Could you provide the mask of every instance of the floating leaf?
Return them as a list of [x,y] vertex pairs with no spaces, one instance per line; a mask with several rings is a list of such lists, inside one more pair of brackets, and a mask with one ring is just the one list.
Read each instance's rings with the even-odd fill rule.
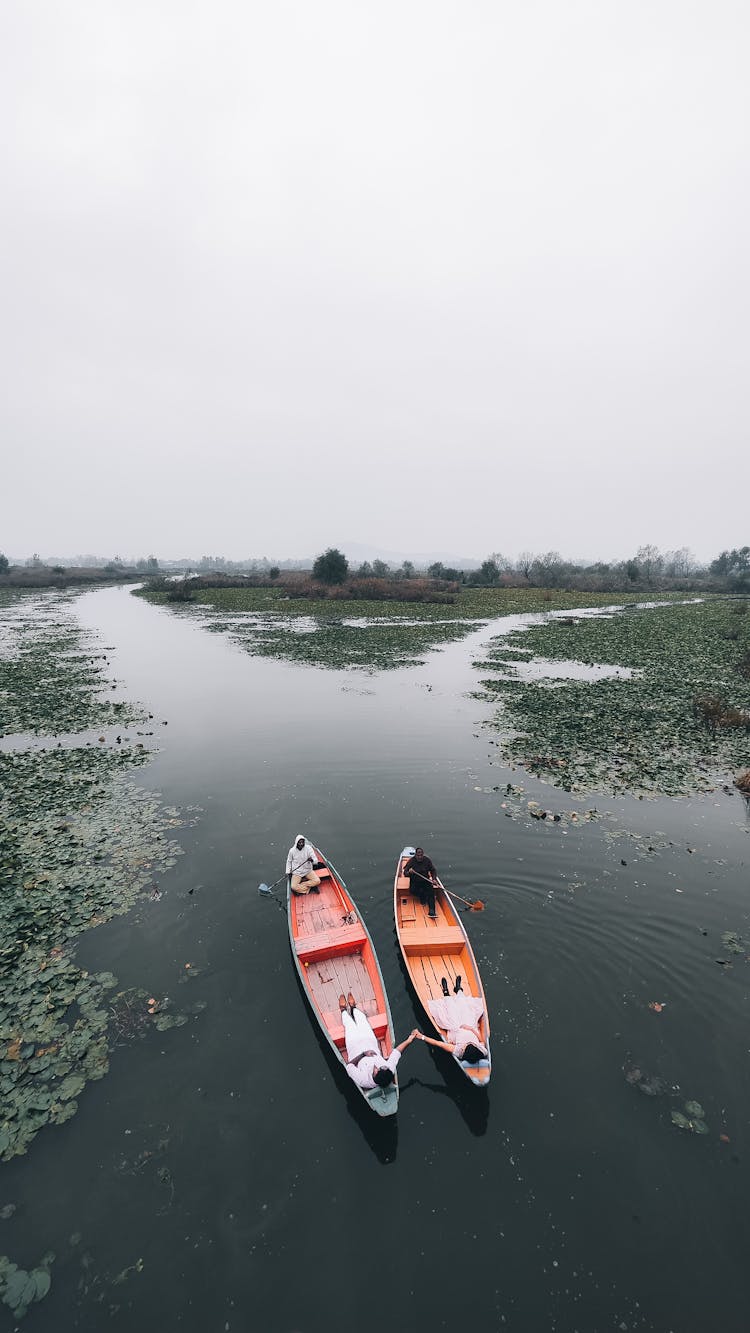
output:
[[155,1028],[160,1032],[184,1025],[188,1020],[187,1015],[180,1013],[175,1014],[161,1014],[156,1017],[154,1021]]

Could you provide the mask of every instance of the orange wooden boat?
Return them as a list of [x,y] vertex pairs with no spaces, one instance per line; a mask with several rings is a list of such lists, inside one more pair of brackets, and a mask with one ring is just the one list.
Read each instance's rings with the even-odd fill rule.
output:
[[435,920],[428,917],[427,908],[410,891],[410,881],[403,873],[403,866],[414,853],[414,847],[405,847],[398,860],[394,884],[394,911],[397,935],[405,967],[435,1035],[445,1041],[448,1034],[436,1024],[429,1010],[429,1001],[443,998],[441,978],[446,977],[451,991],[457,974],[461,976],[463,993],[483,999],[484,1012],[477,1029],[483,1044],[488,1049],[488,1058],[474,1064],[454,1058],[459,1068],[474,1085],[484,1087],[489,1083],[491,1071],[487,1006],[478,967],[460,915],[440,881],[435,893]]
[[[338,1001],[340,995],[352,992],[360,1009],[367,1017],[377,1038],[381,1054],[387,1059],[395,1044],[392,1018],[380,968],[370,935],[352,898],[333,864],[316,848],[321,883],[319,894],[296,895],[291,893],[291,877],[287,876],[287,911],[292,954],[306,997],[331,1048],[345,1071],[346,1053],[344,1033]],[[378,1116],[392,1116],[398,1108],[399,1092],[397,1078],[387,1089],[364,1090],[350,1080]]]

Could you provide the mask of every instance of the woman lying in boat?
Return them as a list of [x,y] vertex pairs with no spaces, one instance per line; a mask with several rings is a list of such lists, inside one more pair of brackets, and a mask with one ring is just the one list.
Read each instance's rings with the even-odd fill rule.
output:
[[366,1016],[357,1007],[351,991],[345,1000],[344,994],[338,997],[345,1037],[347,1057],[346,1068],[350,1078],[360,1087],[367,1090],[377,1087],[386,1088],[394,1081],[396,1068],[404,1050],[415,1039],[416,1029],[385,1058],[381,1055],[378,1040]]
[[479,1034],[478,1027],[484,1011],[482,999],[464,993],[461,986],[461,977],[457,975],[453,994],[450,994],[446,977],[440,979],[444,998],[429,1001],[428,1005],[431,1016],[438,1027],[446,1032],[446,1039],[441,1041],[417,1032],[420,1039],[435,1047],[453,1054],[456,1059],[474,1064],[487,1057],[488,1051]]

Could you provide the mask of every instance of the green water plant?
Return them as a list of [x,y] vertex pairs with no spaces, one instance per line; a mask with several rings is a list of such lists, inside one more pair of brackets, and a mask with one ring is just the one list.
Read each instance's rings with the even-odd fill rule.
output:
[[[531,681],[486,674],[482,683],[486,697],[500,705],[493,724],[502,736],[502,749],[508,760],[529,764],[543,777],[574,792],[595,789],[677,795],[713,787],[718,779],[749,758],[750,742],[744,721],[750,716],[750,685],[736,672],[736,663],[750,644],[750,627],[738,641],[725,638],[732,611],[730,603],[720,599],[699,603],[622,611],[610,616],[584,618],[571,625],[553,619],[496,641],[480,667],[485,673],[503,662],[509,644],[537,654],[541,679]],[[585,666],[604,664],[631,670],[608,679],[547,681],[543,679],[544,661],[572,660]]]
[[[22,739],[0,754],[0,1157],[5,1160],[25,1152],[43,1126],[64,1123],[74,1115],[87,1084],[106,1075],[112,1048],[121,1042],[117,1004],[110,999],[118,981],[110,972],[88,972],[76,961],[75,944],[81,935],[159,895],[153,884],[173,867],[181,850],[171,834],[182,822],[179,812],[131,781],[130,770],[148,762],[149,754],[139,741],[78,743],[64,728],[79,734],[82,725],[99,728],[117,716],[142,714],[110,703],[111,683],[104,671],[105,652],[83,632],[58,595],[26,596],[5,600],[0,609],[0,632],[6,649],[0,667],[5,734],[29,733],[40,739],[32,746]],[[160,1030],[183,1023],[164,996],[155,1007],[143,1004],[144,1027]]]
[[0,1255],[0,1299],[12,1312],[14,1319],[19,1320],[25,1316],[30,1306],[44,1299],[51,1289],[51,1278],[50,1269],[55,1257],[54,1253],[49,1252],[42,1257],[37,1266],[28,1271],[15,1264],[5,1255]]

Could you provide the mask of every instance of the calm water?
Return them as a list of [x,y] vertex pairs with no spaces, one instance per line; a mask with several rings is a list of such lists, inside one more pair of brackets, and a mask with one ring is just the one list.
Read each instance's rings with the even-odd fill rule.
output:
[[[109,644],[112,672],[156,716],[160,754],[135,779],[177,806],[202,806],[200,822],[177,833],[186,854],[162,884],[163,898],[85,937],[77,954],[86,967],[114,970],[121,984],[208,1002],[195,1023],[115,1052],[108,1077],[88,1087],[72,1122],[40,1134],[27,1157],[3,1167],[0,1203],[15,1201],[18,1213],[0,1226],[0,1249],[30,1266],[48,1248],[57,1253],[51,1295],[26,1317],[33,1330],[183,1329],[192,1333],[331,1333],[395,1329],[619,1330],[745,1330],[749,1327],[748,1120],[750,1101],[749,962],[722,949],[721,933],[732,929],[749,939],[747,814],[740,796],[721,793],[693,801],[574,800],[498,764],[484,704],[466,696],[478,683],[470,662],[498,625],[432,655],[424,667],[380,675],[329,672],[253,658],[190,619],[151,607],[119,589],[82,595],[79,616]],[[466,917],[485,983],[493,1033],[493,1079],[487,1096],[456,1080],[450,1061],[414,1045],[403,1058],[398,1122],[379,1124],[328,1061],[294,976],[283,913],[256,888],[282,874],[287,847],[299,829],[311,836],[336,863],[363,911],[378,949],[399,1039],[420,1021],[400,967],[392,921],[391,888],[396,855],[406,842],[423,842],[448,885],[488,906]],[[692,1098],[703,1104],[710,1133],[703,1138],[674,1128],[669,1113]],[[525,799],[562,812],[596,807],[608,817],[579,824],[533,821]],[[646,1096],[624,1076],[634,1065],[663,1082],[661,1096]],[[510,781],[525,786],[524,802],[500,806],[506,795],[476,791]],[[188,987],[177,988],[186,960],[202,971]],[[141,1259],[143,1267],[115,1285],[111,1279]]]

